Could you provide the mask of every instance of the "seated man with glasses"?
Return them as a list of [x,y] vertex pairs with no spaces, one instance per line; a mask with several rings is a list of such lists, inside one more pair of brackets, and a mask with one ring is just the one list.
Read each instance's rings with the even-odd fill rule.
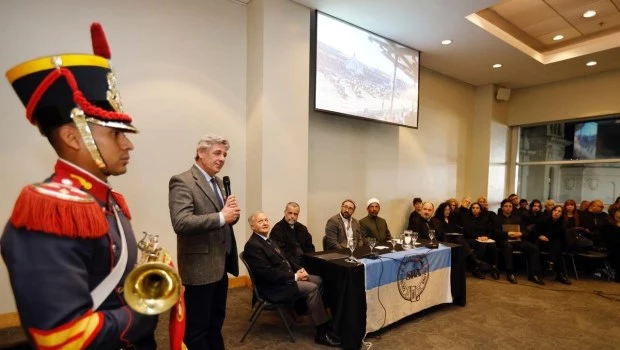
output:
[[348,248],[347,243],[348,239],[352,238],[356,241],[358,246],[363,245],[363,239],[361,235],[361,228],[359,222],[354,218],[352,216],[356,208],[355,204],[352,200],[348,199],[342,202],[341,211],[327,221],[325,231],[325,250],[331,250],[335,249]]
[[341,342],[338,336],[333,333],[329,324],[329,319],[322,300],[322,277],[308,274],[305,269],[287,259],[276,243],[269,238],[270,223],[265,213],[257,211],[247,218],[253,233],[245,245],[243,254],[248,265],[253,274],[257,288],[262,296],[272,303],[293,303],[299,299],[305,298],[308,310],[316,327],[315,343],[323,345],[337,347]]

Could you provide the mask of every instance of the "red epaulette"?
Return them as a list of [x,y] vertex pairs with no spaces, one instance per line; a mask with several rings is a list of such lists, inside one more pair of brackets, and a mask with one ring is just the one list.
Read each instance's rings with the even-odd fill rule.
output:
[[19,229],[24,229],[57,235],[63,237],[89,239],[97,239],[103,237],[108,231],[108,224],[102,208],[91,195],[74,187],[55,182],[28,185],[23,188],[16,202],[10,221],[13,226]]
[[111,192],[112,196],[117,204],[120,208],[121,210],[128,219],[131,220],[131,215],[127,204],[125,200],[123,195],[113,190]]

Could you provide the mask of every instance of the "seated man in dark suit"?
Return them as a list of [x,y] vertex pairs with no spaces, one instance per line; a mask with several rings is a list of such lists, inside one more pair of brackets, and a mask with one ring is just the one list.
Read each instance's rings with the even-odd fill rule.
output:
[[270,225],[267,216],[259,211],[252,214],[248,220],[253,232],[244,249],[244,254],[246,261],[253,273],[256,285],[264,298],[275,303],[292,303],[301,298],[305,298],[310,313],[316,328],[315,343],[335,347],[340,345],[340,339],[332,332],[322,299],[322,279],[318,276],[310,275],[302,268],[293,262],[288,261],[276,244],[270,241],[269,234]]
[[290,201],[286,206],[283,219],[275,224],[270,234],[270,238],[277,244],[289,261],[304,267],[303,260],[303,254],[313,252],[315,252],[315,247],[312,242],[312,238],[306,226],[297,221],[300,210],[299,204]]

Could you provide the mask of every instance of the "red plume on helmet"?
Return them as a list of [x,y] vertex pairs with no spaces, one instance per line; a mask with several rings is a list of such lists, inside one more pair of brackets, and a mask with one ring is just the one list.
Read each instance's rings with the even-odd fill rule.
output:
[[93,51],[95,55],[103,57],[107,59],[111,59],[111,52],[103,29],[100,23],[95,22],[91,24],[91,36]]

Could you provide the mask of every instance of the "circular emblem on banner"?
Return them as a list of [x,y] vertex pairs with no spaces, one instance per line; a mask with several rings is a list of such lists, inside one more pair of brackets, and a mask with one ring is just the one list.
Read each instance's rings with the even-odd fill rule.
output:
[[429,266],[427,256],[422,254],[423,255],[409,255],[404,257],[401,262],[398,271],[398,279],[397,283],[400,294],[404,299],[413,302],[419,301],[422,293],[423,293],[428,281],[429,275]]

